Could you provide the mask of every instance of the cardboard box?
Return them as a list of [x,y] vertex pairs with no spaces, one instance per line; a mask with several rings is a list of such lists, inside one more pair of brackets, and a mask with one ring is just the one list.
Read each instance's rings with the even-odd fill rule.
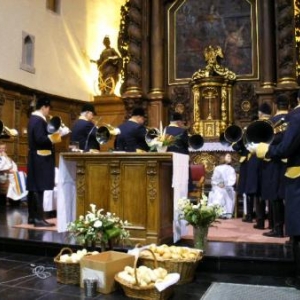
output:
[[120,252],[112,251],[107,251],[95,255],[91,255],[83,257],[80,261],[80,285],[82,289],[84,287],[83,283],[83,279],[88,278],[96,278],[98,281],[98,286],[97,291],[101,293],[106,294],[113,292],[116,288],[114,277],[117,273],[124,270],[125,266],[129,266],[133,267],[134,265],[135,256]]

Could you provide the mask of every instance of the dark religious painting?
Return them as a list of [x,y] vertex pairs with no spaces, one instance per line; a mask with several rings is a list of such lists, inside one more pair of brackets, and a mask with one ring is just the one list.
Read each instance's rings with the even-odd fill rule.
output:
[[169,79],[170,83],[191,78],[194,72],[206,66],[203,53],[206,46],[220,46],[223,51],[224,57],[219,63],[232,71],[240,78],[252,78],[257,76],[257,39],[256,24],[257,4],[257,0],[213,0],[209,1],[191,0],[178,0],[168,9],[169,35]]

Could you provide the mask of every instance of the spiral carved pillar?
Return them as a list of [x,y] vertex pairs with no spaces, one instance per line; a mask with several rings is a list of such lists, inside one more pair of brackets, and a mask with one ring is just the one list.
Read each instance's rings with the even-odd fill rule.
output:
[[143,6],[142,0],[129,0],[121,7],[121,24],[119,36],[119,49],[122,55],[124,64],[123,81],[121,92],[128,118],[134,106],[142,106],[147,110],[147,104],[142,98],[142,31],[143,33],[142,18]]
[[280,87],[288,86],[289,87],[297,87],[296,76],[296,59],[295,42],[294,19],[294,0],[277,0],[276,4],[277,20],[277,32],[276,34],[278,51],[277,52],[277,86]]

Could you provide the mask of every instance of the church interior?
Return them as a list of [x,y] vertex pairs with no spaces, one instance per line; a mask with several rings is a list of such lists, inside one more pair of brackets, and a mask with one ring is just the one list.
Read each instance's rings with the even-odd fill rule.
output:
[[[233,125],[244,132],[256,120],[260,106],[267,103],[271,109],[271,115],[276,114],[276,98],[283,94],[287,97],[290,111],[296,106],[300,80],[299,54],[300,28],[300,2],[295,0],[213,0],[209,1],[189,0],[74,0],[70,1],[54,0],[0,0],[2,28],[0,54],[0,128],[3,127],[0,139],[6,146],[8,156],[17,164],[18,169],[26,172],[28,160],[28,139],[27,124],[38,99],[45,96],[51,98],[51,118],[58,115],[64,126],[72,129],[85,103],[93,104],[97,113],[95,127],[114,128],[128,120],[136,106],[145,110],[145,124],[148,129],[163,128],[168,125],[175,112],[181,115],[190,137],[201,137],[201,146],[190,145],[188,159],[193,175],[194,190],[190,189],[187,195],[197,202],[203,194],[208,195],[212,187],[212,175],[222,156],[229,152],[232,158],[231,164],[240,180],[240,154],[224,136]],[[70,135],[66,135],[55,147],[55,166],[67,174],[59,184],[67,184],[72,181],[73,189],[64,194],[64,203],[58,201],[46,211],[47,219],[57,222],[55,228],[36,229],[27,225],[27,200],[15,201],[8,200],[0,181],[0,295],[15,295],[16,290],[27,299],[84,299],[84,291],[78,287],[58,285],[55,280],[55,269],[51,270],[52,280],[46,279],[44,285],[23,278],[31,265],[43,264],[53,268],[53,259],[64,246],[78,250],[81,246],[66,232],[66,222],[87,212],[91,203],[122,216],[133,224],[131,230],[132,244],[170,244],[193,247],[193,230],[191,225],[186,232],[175,239],[172,226],[174,214],[173,199],[176,195],[171,153],[114,153],[115,136],[111,135],[100,147],[100,153],[75,153],[70,151]],[[253,229],[254,222],[242,222],[245,215],[245,199],[243,194],[235,193],[232,219],[222,219],[209,231],[207,246],[193,282],[176,288],[176,292],[171,299],[202,299],[212,282],[221,282],[286,287],[285,278],[293,276],[294,257],[289,237],[264,237],[262,233],[269,232],[267,216],[264,230]],[[101,295],[92,299],[127,299],[119,290],[110,295]],[[17,131],[17,135],[11,134],[13,129]],[[124,246],[116,249],[124,252]],[[22,280],[12,281],[16,277]]]

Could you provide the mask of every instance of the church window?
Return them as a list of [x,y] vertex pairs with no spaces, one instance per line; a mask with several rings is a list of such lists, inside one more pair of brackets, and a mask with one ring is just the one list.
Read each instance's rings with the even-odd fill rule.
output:
[[20,66],[21,69],[31,73],[35,73],[34,62],[34,52],[35,40],[34,36],[31,35],[24,32],[23,31],[22,38],[22,60]]

